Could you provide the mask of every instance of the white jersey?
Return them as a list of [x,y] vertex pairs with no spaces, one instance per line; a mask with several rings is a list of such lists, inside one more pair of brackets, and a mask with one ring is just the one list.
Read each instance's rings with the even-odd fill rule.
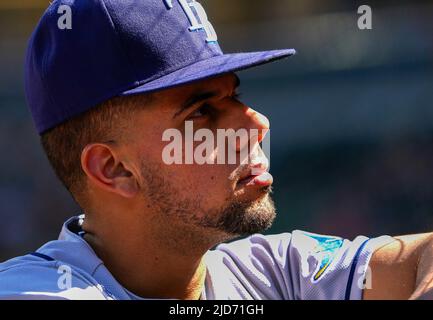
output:
[[[221,244],[214,250],[208,251],[204,257],[207,270],[205,282],[201,298],[210,300],[217,299],[227,300],[234,299],[361,299],[365,280],[368,273],[368,262],[376,248],[394,240],[388,236],[371,239],[361,236],[351,241],[336,237],[319,235],[300,231],[275,235],[262,235],[258,234],[226,244]],[[89,244],[82,238],[80,230],[80,217],[73,217],[64,224],[58,240],[49,242],[33,253],[12,259],[0,264],[0,299],[79,299],[130,300],[147,298],[137,296],[125,289],[113,276],[97,256]]]

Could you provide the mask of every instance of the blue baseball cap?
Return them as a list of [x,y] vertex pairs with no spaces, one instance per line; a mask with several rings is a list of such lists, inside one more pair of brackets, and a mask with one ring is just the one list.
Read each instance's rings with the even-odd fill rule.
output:
[[46,10],[30,38],[25,62],[25,87],[26,97],[37,131],[41,134],[109,99],[118,96],[125,96],[161,90],[203,79],[248,68],[293,55],[296,50],[290,49],[245,53],[223,54],[218,43],[217,35],[201,4],[193,0],[56,0]]

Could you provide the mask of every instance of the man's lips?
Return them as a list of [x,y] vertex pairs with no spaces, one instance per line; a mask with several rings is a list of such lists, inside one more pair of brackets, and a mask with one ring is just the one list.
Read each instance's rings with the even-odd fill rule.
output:
[[270,186],[273,182],[273,178],[271,174],[267,170],[267,165],[263,164],[255,164],[257,165],[248,166],[242,173],[238,181],[238,184],[244,186],[258,186],[263,187]]

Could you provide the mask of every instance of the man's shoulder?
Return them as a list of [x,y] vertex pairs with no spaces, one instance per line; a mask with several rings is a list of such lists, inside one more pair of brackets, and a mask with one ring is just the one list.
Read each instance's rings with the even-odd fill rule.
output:
[[243,291],[243,296],[260,299],[360,299],[362,294],[362,285],[367,275],[369,261],[375,249],[394,240],[390,237],[386,236],[375,238],[359,236],[352,240],[329,235],[322,235],[298,230],[288,233],[269,235],[256,234],[243,239],[221,244],[207,254],[208,269],[213,279],[218,279],[213,283],[221,292],[229,290],[231,285],[236,292]]
[[[296,236],[297,230],[290,233],[285,233],[265,235],[263,234],[254,234],[245,238],[239,239],[226,243],[221,243],[212,250],[208,251],[206,255],[206,261],[209,266],[223,269],[228,268],[232,270],[253,269],[256,262],[270,264],[272,265],[284,263],[291,244],[292,238]],[[233,265],[237,266],[234,268],[230,267]]]
[[217,299],[291,299],[291,295],[290,290],[285,289],[286,278],[289,276],[289,272],[285,272],[287,260],[286,258],[293,233],[283,233],[270,235],[256,234],[227,243],[222,243],[207,253],[205,262],[207,266],[209,287],[213,289],[211,296]]
[[92,277],[82,270],[40,253],[37,252],[13,258],[0,264],[0,299],[93,299],[108,299],[103,290]]

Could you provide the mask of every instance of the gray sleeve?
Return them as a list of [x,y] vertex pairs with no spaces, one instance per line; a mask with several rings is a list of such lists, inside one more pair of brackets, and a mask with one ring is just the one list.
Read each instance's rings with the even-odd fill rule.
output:
[[257,234],[235,242],[218,246],[217,250],[226,257],[224,265],[235,279],[242,279],[241,283],[252,299],[301,299],[305,300],[324,299],[328,300],[361,299],[363,288],[370,284],[368,273],[368,263],[373,253],[377,248],[394,240],[388,236],[370,239],[363,236],[357,237],[352,241],[337,237],[319,235],[298,230],[293,232],[266,236]]

